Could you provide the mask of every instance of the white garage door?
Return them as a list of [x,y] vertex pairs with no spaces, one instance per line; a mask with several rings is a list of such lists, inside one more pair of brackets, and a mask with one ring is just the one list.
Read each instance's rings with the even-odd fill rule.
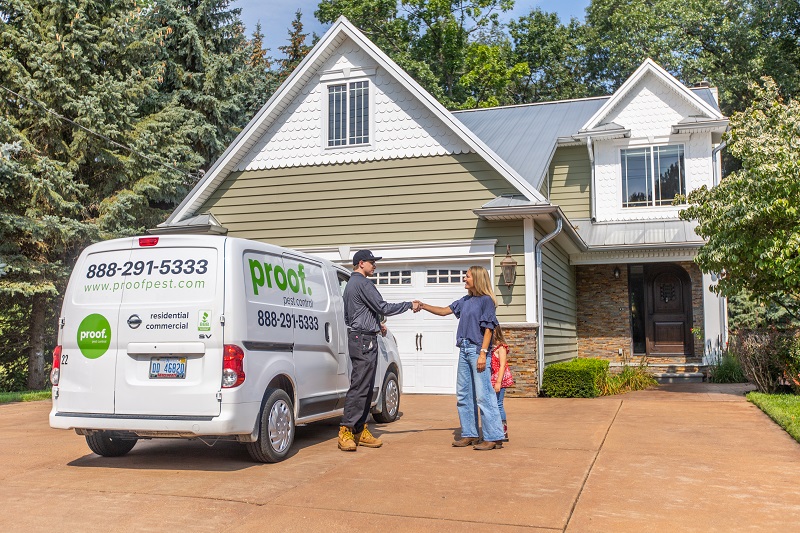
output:
[[[410,311],[403,314],[389,317],[388,326],[396,338],[403,367],[403,393],[427,393],[454,394],[458,351],[456,344],[457,319],[453,315],[441,317],[422,311],[415,314]],[[377,286],[386,301],[390,302],[420,300],[435,306],[446,306],[467,294],[462,279],[467,268],[473,264],[481,264],[474,261],[467,263],[416,265],[391,265],[379,263],[376,275]],[[488,261],[484,266],[489,267]]]

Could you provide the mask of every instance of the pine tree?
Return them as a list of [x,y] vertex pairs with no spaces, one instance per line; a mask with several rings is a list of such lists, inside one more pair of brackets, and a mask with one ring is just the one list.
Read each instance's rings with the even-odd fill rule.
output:
[[286,56],[280,62],[280,66],[278,74],[278,85],[280,85],[293,71],[309,52],[312,47],[305,44],[305,40],[308,34],[303,32],[302,14],[300,9],[295,12],[295,17],[291,24],[291,28],[288,32],[289,40],[289,44],[277,48]]
[[171,32],[151,20],[152,11],[141,9],[138,1],[88,0],[55,3],[45,0],[0,0],[0,93],[0,263],[7,263],[0,281],[0,314],[31,317],[15,326],[16,331],[26,331],[25,340],[9,348],[5,334],[0,339],[0,353],[4,359],[19,359],[23,352],[27,357],[29,389],[45,386],[45,351],[54,344],[54,326],[67,277],[79,251],[91,242],[104,238],[136,233],[163,220],[166,212],[186,195],[190,179],[181,169],[197,169],[204,161],[192,148],[203,125],[202,116],[163,98],[159,92],[163,68],[161,44]]

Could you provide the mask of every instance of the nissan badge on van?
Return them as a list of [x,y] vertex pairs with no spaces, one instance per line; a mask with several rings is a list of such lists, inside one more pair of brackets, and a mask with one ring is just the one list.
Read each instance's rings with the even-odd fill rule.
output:
[[[279,462],[290,453],[296,425],[341,415],[349,382],[349,362],[342,293],[351,272],[323,259],[277,246],[225,236],[169,235],[117,239],[89,246],[78,259],[65,293],[51,375],[53,404],[49,419],[52,428],[71,429],[84,436],[91,451],[106,457],[126,455],[140,438],[221,438],[243,442],[254,461]],[[398,415],[402,375],[397,347],[391,334],[379,338],[379,359],[371,413],[378,422],[393,422]]]

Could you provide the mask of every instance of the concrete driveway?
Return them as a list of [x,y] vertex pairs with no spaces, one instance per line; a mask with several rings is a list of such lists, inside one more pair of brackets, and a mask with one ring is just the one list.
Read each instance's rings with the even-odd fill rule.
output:
[[485,452],[450,447],[458,424],[453,396],[403,396],[400,421],[375,428],[385,447],[346,454],[336,449],[337,420],[298,428],[294,455],[280,465],[253,464],[240,444],[220,442],[211,447],[199,441],[141,441],[128,456],[114,459],[98,457],[90,452],[81,436],[48,428],[49,402],[0,405],[0,532],[108,531],[365,532],[459,531],[531,532],[800,531],[800,446],[743,397],[744,387],[700,384],[663,386],[659,389],[600,399],[507,399],[511,441],[501,450]]

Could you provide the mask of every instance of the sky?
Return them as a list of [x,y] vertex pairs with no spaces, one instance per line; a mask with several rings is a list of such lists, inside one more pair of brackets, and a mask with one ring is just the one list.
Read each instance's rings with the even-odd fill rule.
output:
[[[300,8],[305,32],[309,34],[308,42],[310,45],[310,36],[315,32],[321,36],[329,26],[320,24],[313,15],[320,0],[296,0],[290,3],[283,0],[234,0],[230,7],[242,9],[241,17],[246,27],[246,36],[251,37],[257,22],[261,21],[262,31],[265,35],[265,47],[270,49],[269,55],[275,58],[283,57],[278,47],[288,43],[288,32],[296,10]],[[557,12],[562,22],[566,24],[573,16],[583,21],[586,8],[591,0],[516,0],[514,11],[504,14],[503,18],[507,20],[525,15],[536,6],[547,12]]]

